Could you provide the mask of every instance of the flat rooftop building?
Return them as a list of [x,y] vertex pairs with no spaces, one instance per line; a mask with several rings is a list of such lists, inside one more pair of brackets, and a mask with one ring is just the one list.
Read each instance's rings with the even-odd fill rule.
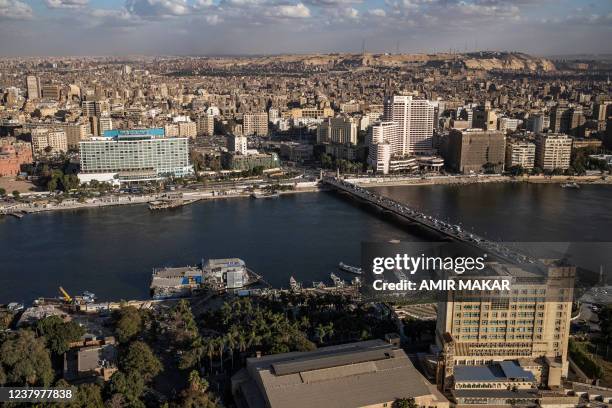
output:
[[286,353],[247,359],[247,366],[232,377],[232,392],[239,407],[246,408],[297,408],[324,407],[328,408],[365,407],[390,407],[397,398],[413,398],[419,406],[438,407],[449,407],[449,401],[417,371],[403,350],[395,348],[381,339],[320,348],[314,351]]

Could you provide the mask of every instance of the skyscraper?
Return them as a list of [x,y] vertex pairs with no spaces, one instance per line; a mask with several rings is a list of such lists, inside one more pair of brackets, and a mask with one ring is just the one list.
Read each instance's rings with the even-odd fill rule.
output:
[[35,76],[27,76],[26,79],[26,83],[28,99],[39,99],[41,96],[41,87],[39,78]]
[[398,127],[396,139],[392,143],[392,153],[397,155],[420,154],[428,154],[432,152],[433,148],[433,135],[435,106],[430,101],[422,99],[414,99],[413,96],[395,95],[385,98],[384,107],[384,120],[396,122]]

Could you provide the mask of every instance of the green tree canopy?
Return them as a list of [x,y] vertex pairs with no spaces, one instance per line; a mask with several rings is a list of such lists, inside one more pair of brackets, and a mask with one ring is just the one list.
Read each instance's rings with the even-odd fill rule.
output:
[[162,365],[151,349],[146,343],[139,341],[135,341],[128,345],[126,349],[121,354],[119,362],[120,364],[120,368],[128,375],[135,375],[143,378],[145,382],[149,381],[159,373],[162,369]]
[[52,353],[60,355],[67,351],[69,343],[77,341],[85,334],[85,329],[80,326],[76,323],[72,321],[68,322],[64,322],[59,316],[50,316],[38,321],[36,325],[36,331],[39,336],[44,336],[47,347]]
[[124,306],[115,312],[114,318],[115,324],[115,333],[119,342],[124,343],[133,339],[142,331],[142,318],[139,310],[132,306]]
[[52,382],[54,375],[51,364],[51,360],[43,338],[37,338],[34,332],[29,330],[21,330],[10,334],[5,340],[0,347],[0,369],[3,374],[0,374],[0,383],[12,385],[39,385],[48,386]]

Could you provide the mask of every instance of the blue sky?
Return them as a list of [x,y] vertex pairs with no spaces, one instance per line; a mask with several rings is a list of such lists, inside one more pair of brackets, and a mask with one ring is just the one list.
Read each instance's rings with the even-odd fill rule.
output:
[[364,41],[369,52],[429,52],[455,50],[514,50],[540,55],[588,53],[612,53],[612,0],[42,0],[0,0],[0,55],[113,55],[136,54],[237,54],[335,52],[359,52]]

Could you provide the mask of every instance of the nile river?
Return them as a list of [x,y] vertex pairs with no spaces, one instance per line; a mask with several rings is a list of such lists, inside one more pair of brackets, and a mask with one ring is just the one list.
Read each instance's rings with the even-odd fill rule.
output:
[[[361,241],[418,240],[418,235],[393,221],[384,219],[331,193],[303,193],[272,199],[224,199],[202,202],[176,210],[152,213],[144,205],[43,213],[28,215],[20,220],[10,217],[0,218],[0,304],[12,301],[28,302],[39,296],[56,296],[59,285],[76,294],[88,289],[103,299],[147,298],[152,267],[198,264],[202,258],[239,257],[275,287],[287,287],[290,275],[307,283],[318,280],[329,280],[330,271],[337,273],[338,262],[359,264]],[[457,186],[381,187],[375,190],[434,215],[448,219],[491,239],[513,241],[612,241],[612,186],[584,186],[579,190],[563,189],[558,185],[500,184]]]

